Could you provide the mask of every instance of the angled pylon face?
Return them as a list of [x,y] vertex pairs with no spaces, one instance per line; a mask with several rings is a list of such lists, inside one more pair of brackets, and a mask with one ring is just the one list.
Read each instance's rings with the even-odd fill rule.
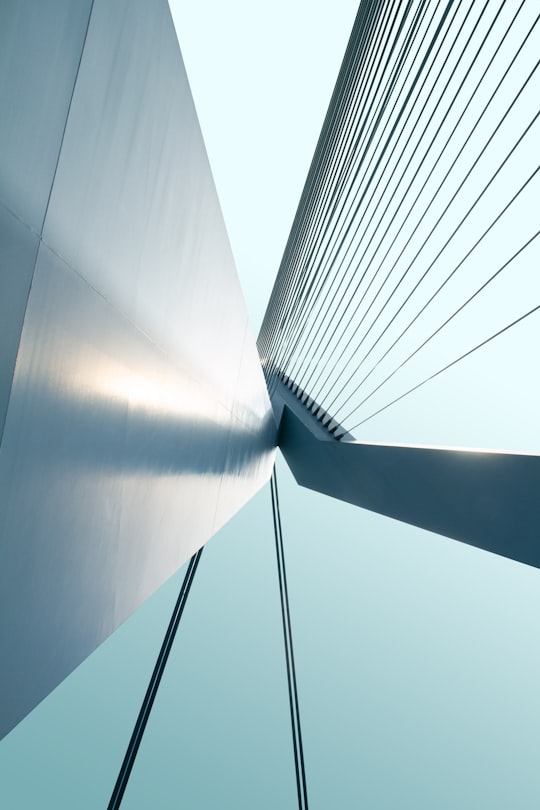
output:
[[[275,425],[167,1],[79,2],[5,4],[0,15],[0,40],[10,71],[0,87],[3,109],[18,110],[2,122],[1,202],[3,339],[0,402],[0,648],[2,657],[0,731],[2,737],[194,553],[270,477],[275,445]],[[44,124],[35,138],[36,114]],[[25,64],[26,85],[17,66]]]

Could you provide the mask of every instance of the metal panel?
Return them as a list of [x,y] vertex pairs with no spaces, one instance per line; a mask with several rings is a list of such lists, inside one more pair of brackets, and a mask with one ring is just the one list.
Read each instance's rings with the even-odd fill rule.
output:
[[276,428],[167,3],[163,0],[95,0],[44,227],[25,317],[0,454],[0,647],[2,660],[0,734],[5,734],[227,520],[270,476],[275,451]]
[[39,244],[39,237],[0,204],[0,446],[8,403],[26,305]]
[[[95,287],[168,352],[194,367],[221,390],[220,396],[232,406],[237,367],[247,321],[238,284],[222,283],[216,269],[226,267],[233,273],[233,260],[169,10],[167,3],[144,0],[96,0],[44,230],[44,239]],[[185,340],[194,331],[199,335],[196,341]],[[204,339],[219,332],[223,340]]]
[[0,554],[0,647],[3,653],[2,696],[2,732],[6,731],[83,659],[223,523],[220,513],[233,513],[263,481],[270,465],[274,438],[271,416],[267,416],[267,434],[231,419],[229,410],[215,399],[213,391],[181,369],[44,245],[40,247],[0,456],[0,511],[3,539]]
[[0,199],[20,218],[40,234],[51,188],[91,8],[91,0],[4,0],[0,5],[0,106],[2,122],[0,129]]

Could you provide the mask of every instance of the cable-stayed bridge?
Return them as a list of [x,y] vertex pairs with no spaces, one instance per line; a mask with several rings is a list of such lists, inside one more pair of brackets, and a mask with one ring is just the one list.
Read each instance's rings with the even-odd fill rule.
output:
[[[13,295],[3,417],[5,576],[9,604],[16,581],[32,611],[6,633],[15,664],[16,693],[25,691],[19,677],[38,650],[46,650],[56,673],[45,682],[45,694],[237,508],[269,474],[277,435],[247,333],[245,316],[227,319],[240,300],[228,269],[216,284],[215,266],[231,265],[189,99],[167,83],[178,66],[165,15],[137,9],[110,19],[104,3],[94,2],[66,22],[74,44],[56,131],[47,133],[35,165],[28,165],[27,141],[11,139],[10,166],[4,166],[4,223],[10,251],[26,270],[9,290]],[[486,357],[523,329],[535,329],[538,306],[537,180],[538,20],[534,4],[362,3],[259,339],[259,353],[280,432],[277,440],[301,483],[374,510],[537,566],[538,456],[529,452],[474,452],[426,446],[401,432],[401,407],[480,356]],[[145,55],[146,74],[117,69],[138,46]],[[53,560],[43,590],[36,589],[36,573]],[[395,434],[389,437],[381,423],[394,415]],[[187,528],[181,550],[174,535],[177,525]],[[472,384],[466,392],[472,409],[480,392]],[[157,34],[163,37],[157,66],[153,51]],[[69,615],[65,605],[76,596],[77,609]],[[118,106],[106,104],[109,92],[121,99]],[[32,187],[19,180],[40,176]]]

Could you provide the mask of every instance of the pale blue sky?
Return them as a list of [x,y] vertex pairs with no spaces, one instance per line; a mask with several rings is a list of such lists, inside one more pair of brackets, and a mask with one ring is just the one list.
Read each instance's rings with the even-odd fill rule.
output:
[[[538,571],[296,488],[283,464],[279,464],[280,490],[311,810],[366,808],[370,810],[503,810],[536,808],[540,791],[539,757],[540,595]],[[195,810],[295,807],[296,800],[269,494],[267,487],[207,545],[124,802],[126,809],[183,807]],[[275,3],[266,9],[249,2],[175,4],[177,29],[240,275],[254,324],[262,317],[354,17],[356,4],[342,0],[331,7],[322,3]],[[182,576],[178,574],[0,744],[0,798],[8,808],[96,808],[106,806]],[[369,430],[365,438],[539,449],[537,360],[538,322],[530,321],[499,346],[495,345],[391,410]]]

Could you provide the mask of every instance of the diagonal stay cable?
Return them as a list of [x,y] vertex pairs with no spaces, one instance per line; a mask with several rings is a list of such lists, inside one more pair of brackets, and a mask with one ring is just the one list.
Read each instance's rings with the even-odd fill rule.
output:
[[[383,120],[392,116],[399,101],[399,93],[392,104],[394,90],[403,71],[406,77],[401,82],[406,84],[414,65],[414,59],[406,70],[407,57],[423,20],[427,6],[419,8],[399,49],[397,58],[391,68],[391,59],[406,20],[402,20],[390,51],[387,55],[380,79],[374,91],[374,96],[366,117],[362,113],[355,126],[355,139],[344,156],[339,180],[332,192],[325,215],[325,222],[315,254],[307,259],[313,266],[313,282],[303,304],[303,311],[291,333],[287,354],[282,361],[292,376],[297,377],[296,364],[302,366],[305,360],[299,354],[308,340],[307,335],[315,326],[305,329],[310,320],[318,317],[320,310],[315,312],[318,301],[324,295],[325,301],[331,295],[336,283],[334,266],[345,244],[340,238],[347,225],[359,191],[355,191],[357,175],[367,160],[364,177],[376,155],[369,156],[376,147],[373,143],[379,129],[383,127],[378,142],[383,138],[389,124]],[[382,81],[387,72],[388,67],[391,73],[387,76],[382,95],[378,92]],[[425,30],[420,45],[416,50],[419,54],[427,34]],[[436,16],[434,11],[430,24]],[[341,282],[337,279],[339,288]]]
[[339,78],[334,89],[297,210],[281,263],[258,341],[263,353],[268,356],[271,352],[271,346],[279,334],[278,325],[284,314],[288,312],[291,298],[298,281],[298,275],[295,268],[298,263],[298,254],[306,238],[305,227],[311,227],[312,210],[319,197],[321,184],[324,180],[327,171],[329,156],[333,155],[335,138],[339,136],[344,109],[348,110],[348,97],[355,84],[354,77],[368,54],[371,40],[370,33],[381,7],[380,3],[364,3],[360,5],[339,74]]
[[[378,229],[387,217],[388,224],[373,255],[377,252],[394,222],[395,218],[389,215],[388,206],[382,205],[386,195],[392,202],[409,167],[414,159],[421,165],[435,141],[437,135],[451,112],[451,109],[457,98],[459,90],[455,93],[449,105],[445,107],[445,113],[423,156],[419,160],[417,151],[427,131],[432,120],[432,115],[428,120],[417,140],[417,144],[412,150],[405,166],[401,171],[401,175],[392,191],[389,185],[405,157],[405,153],[413,134],[419,126],[421,117],[433,91],[447,62],[452,54],[454,45],[452,45],[445,59],[433,84],[432,90],[428,95],[412,129],[392,171],[367,222],[363,228],[365,234],[371,226],[380,207],[384,209],[377,222],[360,258],[356,259],[356,255],[362,246],[363,235],[348,262],[335,293],[338,293],[342,285],[346,283],[339,300],[333,307],[334,317],[328,321],[328,316],[324,309],[328,296],[323,301],[319,310],[320,316],[318,326],[320,331],[311,348],[311,357],[316,359],[321,343],[329,346],[332,341],[336,340],[338,344],[351,325],[357,308],[349,318],[340,336],[338,332],[340,326],[343,321],[371,266],[372,260],[367,263],[358,279],[353,269],[363,267],[363,261],[372,243],[378,235]],[[460,64],[463,55],[480,21],[489,0],[487,1],[465,45],[455,61],[452,71],[440,95],[436,107],[440,104],[445,93]],[[309,361],[309,369],[305,369],[308,376],[302,382],[303,389],[313,389],[312,378],[317,374],[315,385],[325,369],[325,365],[318,373],[316,364]],[[407,188],[402,195],[400,204],[395,205],[395,212],[399,211],[401,206],[416,178],[416,172],[410,180]],[[478,51],[468,67],[464,77],[461,81],[460,88],[462,87],[473,67],[480,51]],[[371,205],[389,163],[388,161],[367,205]],[[472,6],[468,10],[453,43],[455,44],[467,19]],[[367,207],[355,228],[355,237],[367,212]],[[502,9],[502,4],[490,26],[490,31]],[[443,154],[440,150],[435,161],[437,164]],[[366,290],[366,294],[375,279],[371,279]],[[343,257],[335,272],[338,272],[345,257]],[[309,356],[309,352],[305,352],[304,365]],[[349,290],[355,284],[352,294],[348,296]],[[304,342],[308,342],[310,336],[306,334]],[[351,268],[353,271],[347,280],[347,276]],[[401,232],[403,224],[395,237]],[[484,36],[484,42],[489,33]],[[344,305],[340,315],[339,310]],[[298,373],[293,375],[298,379]]]
[[333,129],[335,118],[342,102],[343,93],[346,89],[348,76],[357,53],[363,53],[362,43],[364,37],[366,21],[371,12],[371,3],[362,2],[358,10],[339,73],[340,80],[334,88],[302,193],[280,265],[277,278],[272,291],[258,339],[260,350],[265,354],[269,353],[270,343],[274,335],[276,319],[280,315],[283,308],[283,301],[288,292],[289,282],[289,272],[292,261],[291,257],[299,237],[299,233],[307,218],[306,209],[311,203],[318,180],[317,179],[328,148],[328,140]]
[[[318,276],[328,263],[328,249],[340,253],[347,239],[350,223],[346,228],[348,215],[345,207],[350,195],[354,190],[357,177],[367,158],[369,149],[382,121],[380,109],[376,114],[373,122],[369,122],[368,130],[365,134],[362,128],[357,138],[364,137],[364,142],[358,158],[358,163],[351,178],[347,178],[348,189],[345,194],[345,185],[342,190],[345,196],[334,203],[332,210],[327,216],[325,231],[329,234],[326,241],[326,245],[313,273]],[[382,110],[385,110],[390,100],[392,89],[399,75],[404,67],[404,60],[417,34],[417,27],[421,18],[417,13],[406,36],[406,42],[401,45],[398,61],[393,68],[386,84],[384,101]],[[298,319],[293,335],[294,345],[289,348],[289,359],[284,361],[286,365],[290,360],[290,356],[302,335],[303,325]],[[357,198],[358,190],[354,195],[352,206]],[[307,303],[303,308],[309,314]],[[393,111],[399,98],[394,102]],[[333,220],[337,210],[337,219]],[[431,21],[436,17],[434,12]],[[424,31],[422,43],[426,35]],[[322,277],[323,285],[326,278]],[[338,201],[341,207],[337,209]],[[394,42],[393,47],[398,43]]]
[[288,591],[285,562],[276,470],[274,466],[271,479],[271,497],[277,560],[281,607],[284,638],[289,697],[297,789],[299,810],[308,810],[308,801],[299,706],[291,625]]
[[[337,340],[342,339],[378,274],[397,238],[409,221],[409,217],[432,175],[464,115],[488,71],[493,59],[508,34],[510,26],[506,31],[493,56],[478,82],[452,130],[430,170],[414,200],[409,207],[407,212],[403,218],[402,223],[356,307],[352,315],[342,331],[341,337]],[[471,138],[506,77],[537,23],[538,17],[524,39],[487,102],[481,111],[467,137],[461,145],[459,150],[453,159],[450,167],[445,174],[419,220],[413,229],[409,228],[409,236],[399,256],[398,260],[414,236],[436,197],[444,186],[445,182]],[[381,246],[390,226],[388,226],[382,236],[362,276],[366,274]],[[370,307],[387,281],[395,266],[395,261],[372,301]],[[314,385],[319,381],[329,362],[329,358],[320,371]],[[399,207],[403,204],[411,185],[410,182],[399,203]],[[349,300],[352,300],[358,291],[358,284]],[[340,317],[338,324],[342,321],[346,313],[346,308]],[[518,9],[510,25],[512,25],[520,9]],[[362,261],[365,255],[364,251],[359,261]],[[433,144],[433,139],[428,148],[428,151]],[[321,385],[325,386],[328,379]],[[515,98],[511,106],[516,102]]]
[[[441,324],[389,374],[359,403],[341,420],[344,425],[352,415],[379,390],[438,334],[483,291],[513,263],[540,235],[540,231],[538,231],[530,238],[471,295]],[[447,278],[417,316],[406,328],[399,337],[403,335],[449,279]],[[397,339],[371,370],[372,372],[384,358],[395,344]],[[367,375],[362,382],[366,380],[369,375]],[[537,169],[533,176],[540,170]],[[533,178],[531,177],[527,183]]]
[[[426,96],[421,110],[413,126],[405,144],[401,149],[401,153],[388,179],[384,181],[384,176],[407,124],[412,114],[412,108],[404,123],[383,169],[373,189],[360,218],[356,220],[354,234],[346,250],[334,269],[335,278],[339,279],[336,289],[328,290],[321,303],[310,328],[302,338],[306,350],[302,363],[297,370],[292,368],[290,374],[299,381],[301,373],[308,375],[302,381],[302,387],[306,390],[312,390],[311,379],[317,374],[316,382],[324,371],[326,363],[318,374],[317,363],[312,361],[318,358],[319,348],[323,343],[327,348],[335,337],[355,294],[361,286],[370,267],[372,262],[367,265],[358,280],[355,269],[361,266],[362,260],[376,235],[376,229],[372,234],[360,260],[353,263],[356,255],[362,244],[362,236],[347,264],[343,267],[347,254],[351,248],[371,205],[381,185],[384,187],[372,212],[362,230],[365,234],[370,227],[385,194],[391,196],[390,185],[400,165],[401,160],[417,126],[441,74],[452,52],[452,45],[433,83],[432,90]],[[330,291],[335,298],[341,290],[340,298],[337,303],[333,303],[330,316],[326,305],[330,297]],[[455,44],[472,8],[471,4],[454,40]],[[416,150],[413,150],[410,158],[402,172],[400,180],[402,179],[414,156]],[[458,67],[465,48],[455,62],[453,73]],[[426,76],[415,100],[416,102],[429,76]],[[354,293],[347,299],[347,293],[355,283]],[[448,29],[439,45],[440,50],[450,29]],[[418,140],[419,144],[428,127],[429,121]],[[350,324],[350,319],[345,328],[345,332]],[[313,332],[319,333],[312,339]],[[379,220],[379,224],[385,215],[384,213]],[[344,307],[340,315],[340,309],[343,304]],[[337,262],[337,256],[331,262]],[[444,89],[440,97],[444,94]],[[344,272],[339,272],[343,268]]]
[[[333,399],[329,406],[330,409],[356,375],[358,370],[398,315],[449,244],[454,238],[464,223],[503,169],[533,126],[540,115],[539,111],[529,123],[484,187],[450,235],[401,305],[365,355],[361,359]],[[510,106],[471,167],[425,239],[416,254],[403,273],[387,299],[356,347],[355,354],[378,320],[379,316],[403,281],[422,250],[428,241],[489,145],[518,98],[519,94]],[[520,94],[540,64],[540,59],[522,87]],[[371,305],[362,318],[362,322],[370,309]],[[388,273],[385,282],[390,275]],[[346,403],[342,403],[341,408]]]
[[[309,257],[314,245],[320,240],[326,215],[324,211],[325,203],[329,192],[335,193],[336,184],[332,178],[339,168],[342,152],[350,137],[351,127],[354,123],[353,109],[358,104],[364,107],[369,97],[369,74],[377,62],[375,51],[379,48],[381,33],[372,34],[368,39],[363,38],[355,55],[356,66],[350,74],[341,71],[336,86],[340,99],[340,106],[330,124],[329,147],[326,151],[320,179],[312,192],[308,210],[302,213],[301,238],[297,242],[292,258],[283,258],[278,278],[286,266],[286,272],[291,278],[289,303],[282,313],[282,323],[285,327],[285,332],[281,327],[273,333],[271,357],[278,362],[277,356],[280,346],[287,342],[287,335],[291,325],[291,316],[295,319],[298,315],[300,304],[306,285],[310,284],[311,271],[305,271],[314,264]],[[369,29],[365,35],[371,34]]]
[[[286,287],[289,301],[285,306],[285,321],[290,313],[291,292],[294,298],[301,279],[305,246],[312,239],[314,212],[319,205],[321,190],[325,187],[327,175],[337,149],[337,145],[348,130],[347,122],[354,96],[358,90],[358,78],[365,74],[365,65],[373,59],[373,50],[380,37],[378,25],[384,5],[378,2],[361,2],[345,55],[333,93],[314,156],[281,263],[276,284],[280,283],[282,276],[286,276],[288,280]],[[269,343],[274,343],[282,334],[274,329]],[[275,351],[270,351],[267,341],[265,353],[275,355]],[[283,306],[278,314],[283,315]]]
[[[540,310],[540,304],[539,304],[478,344],[423,380],[366,417],[349,429],[350,433],[391,406],[404,398],[460,362],[472,354],[532,315]],[[342,438],[342,434],[336,438]]]
[[[366,184],[365,188],[361,187],[355,192],[353,202],[357,210],[361,206],[373,180],[376,176],[381,163],[392,140],[394,134],[409,104],[411,98],[422,75],[444,25],[450,10],[453,4],[453,0],[449,0],[441,19],[432,38],[411,85],[405,96],[391,130],[379,155],[376,159],[375,165]],[[346,221],[342,222],[338,235],[337,254],[341,251],[347,240],[350,230],[354,223],[354,217],[343,231]],[[350,184],[349,192],[354,188],[358,176],[364,165],[364,160],[361,160],[354,172]],[[421,48],[427,32],[424,32],[418,54]],[[401,101],[401,92],[395,102]],[[369,140],[376,136],[374,130]],[[406,50],[412,47],[412,39]],[[373,161],[369,160],[368,171]],[[334,231],[340,219],[334,224]],[[432,22],[435,18],[435,12],[432,17]],[[401,71],[401,63],[397,69]],[[298,335],[301,339],[301,330]],[[365,149],[363,153],[366,158]]]
[[[340,176],[343,162],[352,147],[350,136],[354,138],[358,128],[358,115],[362,122],[366,105],[371,109],[371,99],[373,95],[373,87],[377,85],[377,76],[386,71],[388,59],[382,57],[389,45],[393,47],[391,34],[385,35],[383,30],[383,50],[378,61],[372,49],[378,50],[380,41],[380,31],[370,44],[368,59],[359,64],[359,68],[351,78],[353,97],[343,108],[341,115],[351,116],[351,104],[353,108],[353,113],[344,143],[349,142],[345,149],[333,145],[329,160],[339,167]],[[317,216],[317,222],[313,225],[309,222],[309,230],[313,233],[308,244],[312,245],[324,239],[324,233],[327,229],[328,209],[339,190],[339,183],[326,183],[322,200],[317,201],[316,206],[319,210]],[[311,276],[314,270],[306,270],[314,264],[304,251],[299,256],[295,273],[300,287],[305,288],[304,274]],[[272,353],[279,365],[278,351],[280,347],[287,343],[287,334],[280,332],[278,343]],[[392,29],[399,19],[399,8],[391,23]],[[341,120],[336,120],[334,126],[338,131],[342,126]],[[399,31],[405,23],[406,12],[399,25]],[[291,322],[286,322],[286,332],[290,332]],[[342,78],[340,73],[336,86],[341,86]],[[375,72],[370,80],[369,75],[375,66]],[[332,196],[329,202],[326,201],[329,191]],[[294,316],[298,315],[295,307]],[[408,3],[407,10],[412,4]],[[310,218],[314,217],[311,211]]]
[[[377,78],[380,83],[387,66],[381,67],[385,50],[391,41],[390,33],[386,36],[382,36],[378,34],[373,54],[369,54],[369,60],[357,73],[359,81],[354,78],[353,97],[345,109],[346,122],[350,118],[341,144],[336,144],[329,159],[333,168],[310,215],[309,229],[310,238],[299,255],[296,272],[300,282],[301,297],[298,301],[294,311],[295,323],[288,318],[286,325],[286,332],[280,339],[282,357],[288,350],[288,345],[294,337],[295,324],[308,305],[313,285],[317,283],[318,265],[317,256],[327,238],[328,228],[334,211],[339,204],[345,181],[344,168],[348,155],[355,151],[354,142],[358,128],[366,126],[368,122],[364,117],[364,111],[368,106],[368,117],[375,100],[372,96],[376,95]],[[399,8],[391,22],[392,28],[399,18]],[[340,130],[343,124],[339,122],[336,126]]]
[[202,547],[191,558],[160,650],[128,745],[108,806],[108,810],[117,810],[120,806],[155,699],[172,646],[203,549]]
[[[378,99],[376,113],[361,143],[359,134],[352,154],[347,157],[346,173],[342,181],[342,190],[347,189],[344,198],[337,201],[329,215],[334,224],[324,251],[318,262],[318,272],[322,277],[316,298],[311,305],[312,310],[327,280],[331,280],[324,299],[334,294],[332,285],[338,282],[338,289],[344,281],[333,271],[340,255],[339,269],[351,247],[351,241],[348,237],[358,209],[358,197],[362,194],[364,182],[379,154],[379,148],[392,125],[393,117],[403,97],[405,88],[414,70],[437,14],[435,10],[421,36],[420,42],[411,58],[413,46],[420,34],[420,27],[424,20],[427,5],[419,19],[414,20],[407,34],[407,39],[402,45],[385,87],[383,97]],[[297,337],[295,352],[299,352],[302,344],[310,343],[306,330],[300,330]],[[369,206],[370,202],[377,190],[380,180],[380,174],[367,204],[362,195],[361,200],[363,209]],[[400,125],[402,130],[411,114],[419,93],[417,88],[415,100],[411,102],[405,122]],[[448,27],[437,47],[438,52],[449,31]],[[290,370],[296,379],[299,372],[293,366]],[[322,304],[315,318],[319,317],[322,311],[327,315]],[[422,86],[427,82],[429,70],[424,75]],[[394,146],[386,160],[386,166],[394,151]],[[418,31],[411,30],[417,22]],[[311,330],[317,324],[312,323]],[[305,358],[296,362],[305,362]],[[400,82],[401,87],[395,92]],[[362,178],[358,179],[363,170]]]
[[[419,220],[409,233],[407,240],[403,246],[400,253],[390,269],[364,314],[357,328],[361,325],[378,296],[389,279],[396,265],[415,234],[435,199],[444,185],[449,175],[483,117],[484,113],[491,103],[525,43],[538,21],[538,17],[534,24],[504,73],[476,121],[445,174]],[[464,179],[423,243],[420,249],[415,256],[415,260],[426,244],[470,174],[497,133],[508,115],[514,106],[538,67],[538,63],[529,75],[506,111],[499,121],[497,126]],[[433,172],[434,165],[404,218],[401,226],[392,243],[386,252],[355,310],[356,313],[387,257],[389,252],[393,245],[395,240],[407,222],[410,214]],[[364,335],[361,342],[363,341],[375,323],[373,323]],[[394,290],[384,304],[383,309],[395,292],[396,288]],[[324,370],[324,366],[319,373],[318,380]],[[324,386],[328,381],[328,376],[322,384]],[[443,149],[448,145],[448,138]],[[455,126],[450,136],[455,132]],[[477,91],[478,84],[473,94]],[[377,249],[381,246],[379,242]],[[412,267],[412,262],[408,267]]]

